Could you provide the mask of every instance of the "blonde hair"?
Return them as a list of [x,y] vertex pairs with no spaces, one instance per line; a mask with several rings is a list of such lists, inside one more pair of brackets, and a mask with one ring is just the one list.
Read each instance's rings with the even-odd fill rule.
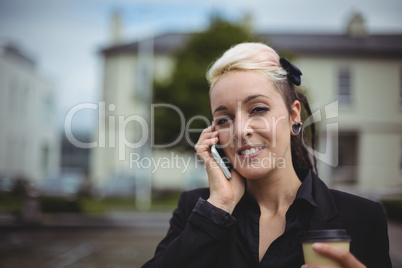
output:
[[217,81],[225,74],[237,71],[256,71],[261,73],[270,80],[281,90],[281,84],[287,80],[287,73],[280,64],[279,60],[279,56],[274,49],[262,43],[242,43],[232,47],[223,54],[210,68],[207,73],[206,77],[210,85],[211,89]]

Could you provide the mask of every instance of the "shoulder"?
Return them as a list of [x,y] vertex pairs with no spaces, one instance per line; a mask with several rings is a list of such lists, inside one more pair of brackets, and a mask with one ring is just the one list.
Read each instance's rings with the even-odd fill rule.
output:
[[332,189],[329,190],[336,205],[340,213],[348,213],[346,214],[352,213],[360,215],[370,215],[379,213],[378,209],[382,211],[382,207],[379,203],[359,196],[341,191]]
[[379,203],[353,194],[333,189],[329,189],[326,185],[317,175],[313,174],[313,190],[316,201],[320,203],[325,205],[325,208],[335,208],[340,211],[346,211],[348,212],[352,210],[365,212],[369,212],[375,210],[380,206]]
[[371,229],[382,228],[384,224],[385,220],[385,214],[383,208],[380,203],[349,193],[332,189],[328,189],[329,192],[334,204],[337,216],[332,220],[335,222],[342,223],[346,226],[355,227],[360,230],[354,230],[357,231],[364,231],[368,232],[370,228]]
[[384,212],[382,206],[377,202],[349,193],[328,188],[323,181],[322,181],[315,175],[313,175],[313,193],[315,201],[319,207],[315,210],[319,218],[328,220],[331,219],[336,222],[356,225],[366,223],[373,223],[373,219],[377,217],[384,217]]
[[385,214],[383,208],[380,203],[373,201],[351,194],[335,190],[330,190],[332,196],[338,210],[339,215],[332,220],[336,227],[346,229],[352,240],[350,251],[361,261],[369,267],[390,267],[389,252],[389,246],[387,224]]
[[359,196],[349,193],[333,189],[329,189],[330,192],[336,203],[341,204],[346,204],[361,207],[375,207],[377,203],[377,202],[367,199],[363,197]]

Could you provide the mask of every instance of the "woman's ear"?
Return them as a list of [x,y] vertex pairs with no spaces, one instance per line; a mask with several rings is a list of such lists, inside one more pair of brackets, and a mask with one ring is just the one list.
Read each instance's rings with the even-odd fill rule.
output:
[[299,101],[297,100],[295,100],[292,105],[291,108],[291,112],[290,117],[292,126],[294,124],[302,123],[301,122],[301,105]]

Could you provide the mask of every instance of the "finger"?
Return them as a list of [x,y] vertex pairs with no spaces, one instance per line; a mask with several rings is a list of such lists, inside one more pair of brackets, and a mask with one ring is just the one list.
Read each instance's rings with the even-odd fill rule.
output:
[[196,145],[199,145],[203,143],[206,139],[210,139],[214,137],[217,137],[218,136],[218,132],[216,131],[208,131],[204,130],[201,134],[198,140]]
[[208,144],[208,140],[211,139],[218,137],[218,133],[216,132],[210,132],[202,134],[197,142],[196,146],[195,144],[195,149],[200,148],[198,147],[206,145],[205,141],[207,141]]
[[331,258],[337,261],[343,265],[343,267],[348,268],[364,268],[365,266],[354,257],[348,250],[338,247],[330,245],[323,243],[314,243],[313,245],[313,249],[318,253],[322,254]]
[[201,140],[195,145],[195,149],[197,152],[201,152],[204,151],[209,150],[209,147],[213,145],[217,144],[218,140],[217,134],[211,133],[211,134],[206,137],[205,137]]
[[201,133],[200,137],[207,133],[208,133],[212,132],[211,133],[215,131],[215,126],[212,126],[205,128]]
[[201,159],[204,163],[206,163],[211,159],[213,159],[213,157],[210,150],[210,146],[218,142],[216,141],[218,140],[213,141],[213,140],[206,142],[206,144],[198,145],[196,148],[196,152],[197,154]]
[[210,149],[211,146],[217,144],[218,140],[218,137],[213,137],[218,135],[214,133],[210,135],[210,137],[211,138],[205,139],[201,142],[198,143],[195,147],[197,154],[205,164],[209,164],[209,161],[214,160],[212,155]]

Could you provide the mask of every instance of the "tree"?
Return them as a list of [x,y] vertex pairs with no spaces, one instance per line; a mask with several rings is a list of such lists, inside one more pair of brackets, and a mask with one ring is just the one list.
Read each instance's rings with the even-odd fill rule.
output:
[[[153,103],[166,103],[174,105],[179,108],[185,118],[186,125],[193,118],[192,122],[188,125],[192,129],[202,129],[207,127],[207,123],[200,119],[201,116],[207,118],[211,123],[211,115],[209,101],[209,86],[205,76],[207,70],[211,63],[216,59],[225,51],[235,44],[248,41],[257,41],[257,38],[253,36],[249,27],[246,19],[241,23],[233,23],[223,19],[218,16],[212,16],[209,28],[202,32],[196,33],[192,35],[186,45],[175,53],[176,65],[173,71],[171,81],[168,83],[155,82]],[[182,126],[179,115],[172,109],[160,108],[155,110],[154,118],[155,122],[154,135],[156,144],[167,144],[173,142],[179,137]],[[189,140],[184,136],[177,145],[180,148],[193,150],[192,146],[197,142],[200,132],[194,132],[189,135]]]

